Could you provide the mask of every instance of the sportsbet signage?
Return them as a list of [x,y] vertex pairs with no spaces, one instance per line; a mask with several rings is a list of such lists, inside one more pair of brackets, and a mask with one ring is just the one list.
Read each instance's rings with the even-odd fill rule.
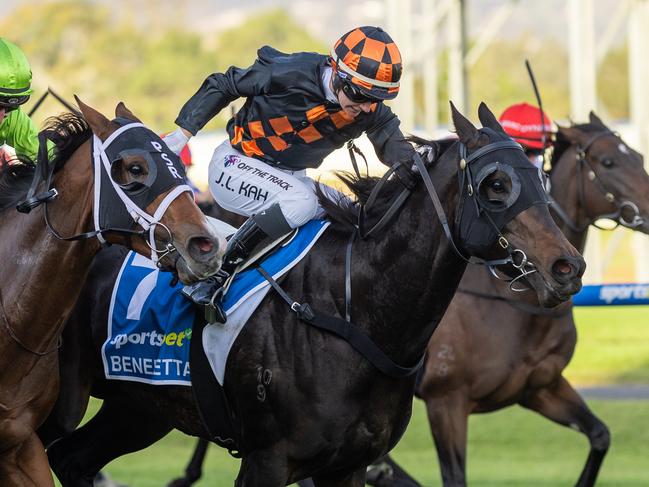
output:
[[638,284],[627,284],[587,285],[573,298],[573,304],[577,306],[596,306],[619,305],[649,305],[649,284],[644,283]]

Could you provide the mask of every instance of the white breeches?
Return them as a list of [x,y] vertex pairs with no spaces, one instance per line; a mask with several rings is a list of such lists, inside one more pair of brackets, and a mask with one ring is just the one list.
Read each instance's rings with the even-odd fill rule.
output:
[[[324,213],[318,202],[314,189],[316,182],[306,175],[306,170],[296,171],[282,170],[256,159],[246,156],[231,146],[230,142],[226,140],[216,148],[209,166],[209,189],[216,202],[225,209],[244,216],[251,216],[277,202],[289,225],[293,228],[299,227],[315,217],[323,217]],[[327,186],[323,186],[324,190],[335,198],[342,194]]]

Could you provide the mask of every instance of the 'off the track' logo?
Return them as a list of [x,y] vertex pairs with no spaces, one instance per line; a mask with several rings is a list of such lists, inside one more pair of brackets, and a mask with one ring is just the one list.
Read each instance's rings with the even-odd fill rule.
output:
[[240,157],[236,155],[227,155],[224,159],[224,167],[229,167],[234,165],[240,162]]

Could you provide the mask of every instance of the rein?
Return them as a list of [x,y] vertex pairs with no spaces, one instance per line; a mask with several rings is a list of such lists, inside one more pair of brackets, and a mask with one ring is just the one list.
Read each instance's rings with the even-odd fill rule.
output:
[[[419,154],[415,152],[413,158],[416,166],[432,202],[447,239],[450,243],[456,255],[468,264],[481,265],[487,266],[493,276],[498,279],[509,282],[510,289],[514,292],[525,292],[526,287],[514,287],[518,282],[536,271],[534,265],[528,261],[526,254],[521,249],[511,249],[510,244],[497,228],[487,212],[482,213],[497,232],[499,245],[508,252],[508,256],[501,259],[485,260],[475,256],[466,257],[458,248],[454,239],[445,213],[427,169]],[[397,163],[390,167],[372,190],[365,204],[360,207],[356,233],[363,239],[368,237],[385,227],[398,212],[412,191],[408,188],[404,188],[393,200],[390,207],[374,226],[368,230],[364,231],[364,224],[367,208],[372,206],[383,186],[391,175],[395,172],[401,163]],[[477,160],[490,153],[497,150],[507,149],[522,150],[521,146],[512,140],[505,140],[490,143],[467,156],[467,150],[465,145],[460,142],[460,168],[462,172],[462,180],[459,185],[463,187],[468,178],[467,190],[470,197],[474,192],[473,178],[470,172],[470,163]],[[495,267],[510,264],[521,273],[513,278],[503,277],[496,272]],[[351,240],[348,245],[347,260],[351,259]],[[351,292],[346,292],[346,302],[351,298]],[[352,159],[356,173],[360,176],[354,159]],[[346,270],[346,284],[350,279]],[[350,266],[346,264],[347,271]]]
[[410,189],[404,187],[401,192],[394,197],[388,209],[378,222],[372,226],[369,230],[365,231],[365,219],[367,212],[367,208],[371,208],[374,204],[376,199],[391,175],[395,173],[398,167],[402,165],[400,162],[397,162],[386,171],[379,181],[373,188],[365,204],[360,206],[358,215],[357,232],[361,239],[368,238],[387,226],[391,219],[397,214],[408,197],[411,193]]
[[[413,159],[435,209],[447,239],[450,243],[457,256],[467,263],[480,265],[493,266],[512,264],[518,269],[521,264],[517,265],[514,256],[519,254],[522,262],[527,263],[527,259],[523,251],[516,249],[511,250],[508,240],[496,228],[499,243],[503,249],[508,251],[509,256],[501,259],[486,260],[475,256],[466,257],[458,248],[451,232],[447,217],[426,166],[418,153],[414,152]],[[368,238],[386,226],[389,222],[398,212],[412,191],[408,188],[404,188],[393,200],[389,208],[376,224],[366,231],[365,226],[365,216],[368,208],[372,207],[382,188],[389,178],[403,164],[398,162],[389,168],[372,190],[365,204],[360,207],[358,220],[357,231],[361,239]],[[522,150],[521,146],[512,140],[503,140],[488,144],[467,156],[465,144],[460,143],[459,149],[461,158],[460,165],[464,178],[465,172],[471,163],[494,151],[505,149]],[[473,191],[473,183],[469,182],[468,187],[471,195]],[[489,219],[490,223],[495,227],[494,223]]]
[[[444,211],[431,179],[419,154],[415,153],[415,163],[418,168],[443,228],[446,236],[456,254],[464,261],[469,264],[480,265],[485,265],[493,276],[498,279],[509,282],[510,289],[514,292],[521,292],[528,288],[518,288],[514,285],[520,280],[537,271],[532,263],[528,261],[526,254],[520,249],[511,249],[509,242],[502,234],[489,216],[488,212],[483,213],[498,235],[498,241],[501,247],[508,252],[508,257],[500,259],[485,260],[475,256],[466,257],[457,247],[454,240]],[[472,176],[470,172],[470,163],[494,151],[504,149],[522,150],[521,146],[512,140],[492,142],[466,157],[467,147],[460,142],[460,167],[462,171],[462,187],[464,183],[467,171],[469,172],[467,190],[470,197],[474,190]],[[510,264],[521,273],[512,279],[501,277],[495,270],[496,266]],[[516,261],[515,257],[520,257],[520,262]]]
[[[364,216],[367,208],[372,206],[385,183],[398,167],[399,163],[391,166],[373,189],[365,204],[360,207],[358,225],[347,243],[345,258],[345,320],[313,309],[307,302],[301,303],[294,299],[260,266],[255,268],[265,278],[301,321],[342,338],[347,342],[381,372],[393,378],[403,378],[413,375],[419,370],[425,359],[425,352],[416,364],[410,367],[399,365],[386,355],[372,339],[351,321],[352,302],[352,282],[351,269],[352,247],[357,237],[364,239],[384,228],[401,207],[411,193],[410,189],[405,187],[393,200],[387,212],[368,231],[364,231]],[[414,152],[414,162],[424,183],[446,236],[456,254],[466,263],[486,265],[490,268],[497,265],[511,264],[521,271],[521,275],[512,281],[529,274],[525,267],[528,263],[524,252],[518,249],[511,250],[509,243],[500,232],[493,221],[489,219],[490,224],[495,227],[499,243],[510,254],[505,259],[487,260],[473,256],[465,257],[456,245],[444,209],[430,177],[428,170],[418,153]],[[494,151],[506,149],[522,151],[522,147],[511,139],[489,143],[468,156],[465,144],[459,144],[460,168],[463,172],[469,168],[470,163],[477,160]],[[519,251],[522,258],[521,263],[517,264],[514,257]],[[360,176],[355,159],[352,159],[355,171]],[[472,176],[468,175],[469,187],[473,184]]]

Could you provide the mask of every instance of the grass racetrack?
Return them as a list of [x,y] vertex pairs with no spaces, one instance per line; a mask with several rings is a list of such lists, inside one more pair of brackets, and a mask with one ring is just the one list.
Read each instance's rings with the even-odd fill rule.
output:
[[[468,456],[468,484],[477,487],[538,486],[557,487],[574,485],[586,460],[589,446],[586,437],[568,428],[562,427],[518,406],[494,413],[470,417]],[[567,376],[575,385],[634,384],[649,384],[649,312],[646,307],[612,307],[608,308],[581,308],[577,310],[579,340],[576,354],[567,371]],[[612,437],[612,445],[602,468],[597,485],[603,487],[644,487],[649,485],[649,469],[647,465],[647,446],[649,442],[649,401],[611,400],[588,400],[589,407],[609,426]],[[118,459],[106,469],[113,478],[132,487],[161,487],[182,472],[196,440],[175,432],[147,450]],[[422,402],[416,399],[413,417],[405,436],[394,451],[395,458],[425,486],[441,486],[437,461]],[[214,447],[208,452],[204,475],[198,486],[223,487],[232,486],[238,469],[238,460],[232,459],[225,450]]]

